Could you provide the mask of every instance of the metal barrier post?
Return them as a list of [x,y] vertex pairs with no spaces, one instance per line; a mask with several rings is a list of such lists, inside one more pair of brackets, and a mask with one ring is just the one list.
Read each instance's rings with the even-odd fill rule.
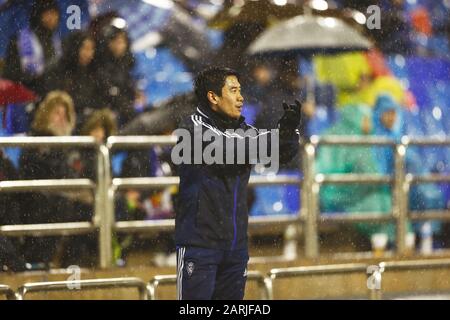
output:
[[378,265],[374,265],[368,266],[367,271],[368,276],[367,281],[367,287],[369,291],[369,299],[372,300],[381,300],[382,298],[382,277],[384,270],[384,265],[385,264],[381,263]]
[[312,143],[305,144],[303,161],[304,165],[304,174],[303,193],[307,193],[302,198],[306,200],[305,235],[305,256],[308,258],[317,258],[319,254],[318,233],[317,204],[318,186],[314,181],[315,171],[314,167],[315,153],[315,147]]
[[0,295],[5,295],[8,301],[9,300],[16,300],[16,297],[14,292],[10,287],[6,285],[1,285],[0,283]]
[[395,150],[394,163],[395,172],[394,187],[393,212],[397,220],[396,231],[397,229],[396,237],[397,253],[401,255],[405,254],[406,250],[406,246],[407,218],[408,203],[407,194],[407,186],[405,178],[405,162],[406,148],[404,143],[396,146]]
[[273,282],[275,279],[276,278],[271,276],[273,275],[269,274],[269,276],[264,279],[267,295],[267,299],[270,300],[274,300],[273,286]]
[[[100,264],[100,268],[106,268],[112,266],[112,229],[113,225],[111,220],[114,216],[114,209],[112,209],[112,214],[110,208],[111,205],[109,200],[108,187],[111,183],[111,173],[109,151],[107,147],[103,145],[99,146],[98,169],[98,184],[97,191],[99,195],[96,204],[96,221],[99,225],[99,242]],[[102,175],[99,174],[101,169]]]

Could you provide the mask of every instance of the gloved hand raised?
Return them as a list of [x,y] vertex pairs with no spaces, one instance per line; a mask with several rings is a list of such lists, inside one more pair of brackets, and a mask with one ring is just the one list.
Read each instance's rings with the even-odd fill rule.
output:
[[281,130],[292,130],[296,129],[299,125],[301,120],[302,113],[301,111],[302,105],[296,98],[295,103],[296,104],[292,104],[288,105],[285,101],[283,104],[284,113],[278,123],[278,128]]

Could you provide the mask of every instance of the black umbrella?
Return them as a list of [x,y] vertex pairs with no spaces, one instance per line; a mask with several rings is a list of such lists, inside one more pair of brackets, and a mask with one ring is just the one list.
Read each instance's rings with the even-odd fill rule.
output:
[[271,1],[267,0],[251,1],[233,2],[229,0],[217,14],[208,21],[208,25],[213,28],[226,30],[237,24],[258,24],[266,27],[274,23],[274,22],[289,18],[303,13],[303,7],[292,4],[288,4],[280,6],[275,4]]
[[208,62],[210,62],[215,52],[211,46],[205,30],[195,23],[192,17],[182,9],[175,6],[172,14],[164,27],[160,31],[162,38],[162,44],[166,45],[170,49],[172,53],[178,57],[190,68],[192,72],[197,72],[204,68]]
[[149,111],[142,113],[125,126],[119,133],[121,135],[155,135],[166,134],[177,128],[181,120],[194,112],[197,105],[197,101],[193,93],[187,93],[178,95],[154,107]]

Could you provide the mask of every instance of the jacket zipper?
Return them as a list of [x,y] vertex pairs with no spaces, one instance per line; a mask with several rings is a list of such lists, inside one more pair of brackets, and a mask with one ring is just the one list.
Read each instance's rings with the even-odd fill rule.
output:
[[233,222],[234,232],[233,241],[231,246],[231,250],[234,250],[236,244],[237,238],[237,227],[236,220],[237,202],[237,194],[240,181],[240,177],[238,175],[234,190],[234,197],[233,216]]

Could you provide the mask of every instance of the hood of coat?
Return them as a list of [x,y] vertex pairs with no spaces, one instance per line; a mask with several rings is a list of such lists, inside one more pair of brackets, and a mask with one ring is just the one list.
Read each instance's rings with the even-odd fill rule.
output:
[[[398,138],[401,134],[402,114],[402,110],[401,106],[397,104],[393,98],[389,95],[382,94],[378,97],[375,104],[373,114],[373,123],[374,127],[373,130],[374,134],[379,135],[389,136],[393,138]],[[393,125],[390,129],[385,126],[382,122],[382,117],[384,113],[389,111],[395,111],[396,115],[395,123]]]
[[[51,91],[41,103],[38,108],[32,123],[32,130],[35,135],[67,136],[72,134],[76,123],[76,115],[72,98],[66,93],[62,91]],[[60,105],[64,107],[67,120],[65,126],[59,126],[52,123],[52,117],[55,110]]]

